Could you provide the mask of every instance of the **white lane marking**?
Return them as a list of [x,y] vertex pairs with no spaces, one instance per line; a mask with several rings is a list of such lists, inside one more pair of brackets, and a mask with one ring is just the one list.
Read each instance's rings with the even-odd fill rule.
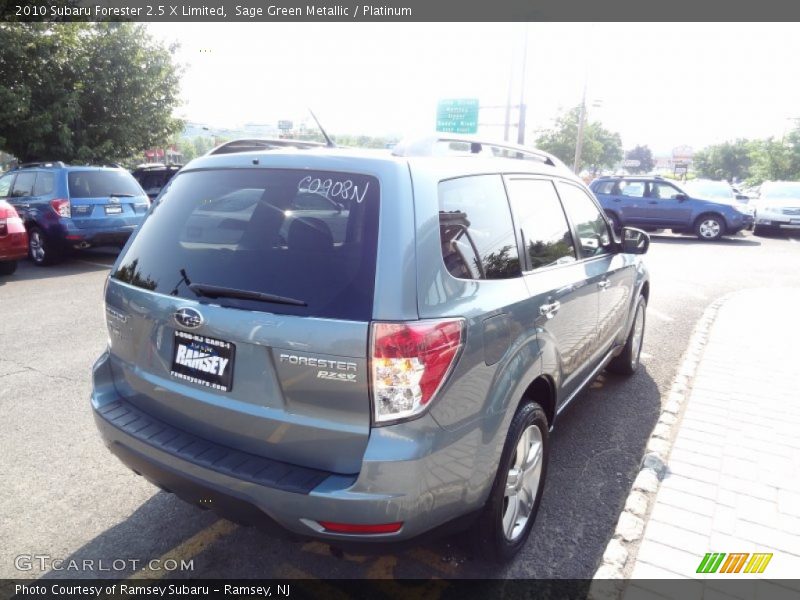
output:
[[666,322],[671,322],[675,320],[673,318],[652,308],[648,308],[648,314],[655,316],[657,318]]
[[110,269],[113,265],[113,263],[111,264],[107,264],[81,259],[75,259],[76,261],[94,266],[96,266]]
[[790,242],[794,243],[798,243],[798,240],[797,240],[793,238],[788,238]]
[[640,360],[648,360],[654,357],[650,354],[642,351],[641,353],[640,351]]

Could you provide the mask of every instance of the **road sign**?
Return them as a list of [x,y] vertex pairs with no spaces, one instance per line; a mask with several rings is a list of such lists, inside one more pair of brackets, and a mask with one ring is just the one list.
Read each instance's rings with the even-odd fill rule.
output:
[[622,165],[624,167],[638,167],[641,165],[641,161],[636,159],[625,159],[627,160],[623,160]]
[[287,131],[292,129],[293,127],[293,122],[289,120],[279,120],[278,123],[278,129],[283,131]]
[[479,106],[479,99],[451,99],[439,100],[437,108],[437,115],[436,130],[439,132],[465,134],[477,134]]

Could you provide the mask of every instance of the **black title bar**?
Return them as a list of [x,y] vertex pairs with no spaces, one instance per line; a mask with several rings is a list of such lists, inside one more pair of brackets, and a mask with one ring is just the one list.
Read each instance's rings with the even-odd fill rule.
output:
[[[644,2],[637,0],[373,0],[200,0],[0,0],[0,20],[46,22],[71,21],[214,22],[451,22],[503,22],[512,21],[535,22],[558,21],[593,22],[633,21],[733,22],[740,21],[800,21],[800,3],[783,0],[762,0],[756,3],[725,0],[678,0]],[[677,28],[675,38],[652,40],[659,44],[679,43],[680,32]]]

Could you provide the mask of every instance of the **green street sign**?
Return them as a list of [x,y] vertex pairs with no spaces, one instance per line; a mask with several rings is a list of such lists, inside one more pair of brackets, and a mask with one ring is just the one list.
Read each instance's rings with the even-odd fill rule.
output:
[[448,133],[469,134],[473,134],[477,133],[478,123],[479,99],[453,99],[439,100],[437,108],[437,116],[436,131]]

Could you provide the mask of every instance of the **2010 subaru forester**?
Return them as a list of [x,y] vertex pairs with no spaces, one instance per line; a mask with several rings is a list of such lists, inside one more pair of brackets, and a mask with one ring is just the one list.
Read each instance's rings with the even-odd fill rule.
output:
[[405,540],[457,519],[476,518],[473,536],[482,552],[495,559],[509,559],[524,545],[536,514],[546,474],[550,431],[559,413],[603,367],[630,374],[638,367],[649,287],[647,272],[639,257],[650,243],[646,233],[625,227],[617,240],[591,192],[556,158],[534,150],[455,138],[428,138],[400,144],[392,153],[327,148],[281,140],[257,152],[224,147],[185,166],[158,199],[114,266],[105,293],[109,346],[94,366],[92,402],[97,424],[109,449],[133,470],[188,501],[241,519],[264,515],[295,533],[335,542]]

